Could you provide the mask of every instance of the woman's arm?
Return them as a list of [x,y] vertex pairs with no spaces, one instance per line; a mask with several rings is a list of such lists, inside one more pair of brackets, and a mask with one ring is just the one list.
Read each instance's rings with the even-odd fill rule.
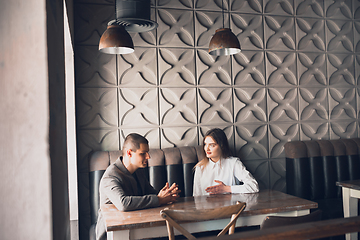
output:
[[239,159],[237,159],[234,166],[234,175],[239,181],[243,182],[243,185],[235,185],[231,186],[231,192],[234,193],[251,193],[258,192],[259,188],[258,183],[252,175],[246,168],[243,164]]

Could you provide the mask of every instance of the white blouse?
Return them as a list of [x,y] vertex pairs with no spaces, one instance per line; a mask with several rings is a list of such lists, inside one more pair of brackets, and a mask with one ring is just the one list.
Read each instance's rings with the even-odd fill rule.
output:
[[[229,157],[216,162],[216,163],[209,159],[209,163],[205,166],[197,166],[195,169],[194,183],[193,190],[193,196],[206,195],[210,195],[205,190],[207,187],[219,184],[213,181],[215,180],[221,181],[226,185],[231,185],[231,193],[253,193],[259,191],[258,183],[251,174],[251,173],[247,171],[245,167],[238,157]],[[245,183],[242,185],[236,185],[235,176],[239,181]]]

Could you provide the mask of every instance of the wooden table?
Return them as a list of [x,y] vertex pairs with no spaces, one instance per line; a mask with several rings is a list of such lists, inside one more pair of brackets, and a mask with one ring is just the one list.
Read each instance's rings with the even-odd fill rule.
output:
[[[114,205],[108,204],[101,206],[101,210],[106,224],[108,240],[121,239],[137,239],[159,237],[167,236],[166,224],[160,215],[160,210],[166,207],[177,209],[186,209],[197,208],[206,209],[215,208],[219,206],[231,205],[236,203],[236,201],[246,202],[247,206],[238,219],[236,226],[249,226],[260,225],[265,217],[269,215],[290,216],[298,216],[308,214],[310,210],[318,207],[317,203],[286,194],[281,192],[269,190],[265,190],[258,193],[250,194],[231,194],[207,196],[179,198],[177,202],[170,205],[154,208],[125,212],[118,211]],[[217,219],[204,222],[194,222],[180,224],[190,232],[199,232],[213,230],[220,230],[228,223],[230,219]],[[174,234],[178,234],[176,230]]]
[[[358,180],[354,180],[337,182],[336,185],[342,187],[343,204],[344,216],[344,217],[348,217],[357,216],[358,214],[358,199],[360,199],[360,179]],[[357,232],[353,233],[346,234],[346,238],[347,240],[352,239],[358,239],[357,237],[358,233]]]

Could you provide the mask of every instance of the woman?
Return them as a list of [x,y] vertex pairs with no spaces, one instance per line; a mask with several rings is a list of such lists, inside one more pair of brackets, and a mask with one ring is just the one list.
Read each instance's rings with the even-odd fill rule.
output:
[[[208,131],[205,136],[203,142],[203,147],[206,157],[202,160],[194,167],[195,169],[193,195],[195,196],[211,194],[236,193],[253,193],[259,191],[258,184],[251,174],[247,170],[239,158],[230,156],[230,150],[227,137],[221,129],[215,128]],[[235,178],[242,182],[242,185],[236,185]]]

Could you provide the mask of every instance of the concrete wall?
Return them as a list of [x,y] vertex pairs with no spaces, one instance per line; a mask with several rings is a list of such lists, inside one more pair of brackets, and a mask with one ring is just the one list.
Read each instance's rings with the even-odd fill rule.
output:
[[1,239],[52,239],[51,175],[48,137],[49,129],[48,75],[46,33],[46,1],[26,1],[17,0],[13,1],[0,1],[0,33],[1,37],[0,44],[0,134],[0,158],[1,162],[0,173],[1,202],[0,207],[1,220],[0,225]]

